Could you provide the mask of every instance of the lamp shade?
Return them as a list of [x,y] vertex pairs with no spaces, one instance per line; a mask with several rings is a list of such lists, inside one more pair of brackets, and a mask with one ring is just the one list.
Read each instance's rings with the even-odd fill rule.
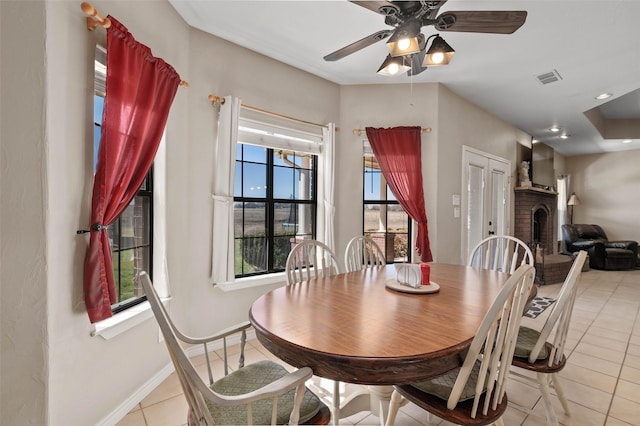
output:
[[392,57],[392,55],[388,55],[378,70],[377,73],[381,75],[392,76],[400,74],[408,71],[411,67],[407,62],[403,56],[396,57]]
[[567,205],[572,206],[579,205],[581,204],[580,200],[576,194],[575,193],[572,193],[567,203]]
[[456,51],[443,39],[438,34],[433,41],[431,45],[424,58],[423,67],[432,66],[439,66],[448,65]]
[[420,33],[421,23],[416,19],[410,19],[406,21],[396,29],[387,42],[387,47],[391,56],[395,57],[417,53],[421,50],[420,41]]

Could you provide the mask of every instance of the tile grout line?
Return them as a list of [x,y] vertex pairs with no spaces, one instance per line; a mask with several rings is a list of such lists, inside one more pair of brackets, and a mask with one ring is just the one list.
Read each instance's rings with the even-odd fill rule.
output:
[[[620,370],[616,379],[616,383],[613,391],[611,401],[610,401],[605,420],[608,420],[610,415],[611,410],[618,386],[624,365],[627,358],[628,353],[631,340],[633,336],[633,331],[639,323],[640,313],[640,305],[636,309],[636,313],[633,328],[632,326],[631,332],[628,339],[624,354]],[[612,417],[617,420],[619,419]]]
[[[570,352],[567,358],[567,363],[571,356],[576,352],[576,349],[580,344],[585,336],[593,325],[595,321],[602,312],[611,299],[615,291],[618,287],[620,283],[618,282],[598,311],[593,317],[589,324],[581,334],[576,344]],[[608,414],[615,394],[615,386],[614,388],[614,392],[610,394],[611,396],[607,413],[602,413],[605,417],[605,425],[608,418]],[[581,295],[583,295],[590,288],[593,286],[588,286],[590,287],[582,290]],[[616,384],[622,368],[622,363],[620,369],[616,378]],[[579,406],[585,406],[581,404],[574,401],[570,401]],[[564,381],[568,381],[578,383],[566,378],[563,378]],[[589,368],[585,366],[584,368],[586,368],[592,371],[596,371]],[[582,384],[582,385],[593,388],[591,386]],[[558,424],[562,424],[560,420]],[[599,390],[600,389],[594,388],[593,389]],[[573,309],[575,310],[575,304]]]

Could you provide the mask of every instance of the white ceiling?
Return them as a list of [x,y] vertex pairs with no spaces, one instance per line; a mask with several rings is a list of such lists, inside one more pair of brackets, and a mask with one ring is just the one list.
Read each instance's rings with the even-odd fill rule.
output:
[[[455,92],[486,110],[521,129],[565,155],[572,155],[640,149],[640,0],[449,0],[439,11],[474,10],[527,10],[526,23],[512,35],[445,32],[439,33],[457,52],[451,63],[445,67],[432,67],[412,78],[408,76],[384,77],[375,73],[387,54],[384,40],[335,62],[323,61],[325,55],[377,31],[389,28],[381,15],[347,1],[310,1],[168,0],[189,25],[339,84],[405,84],[425,82],[441,82]],[[599,107],[603,117],[638,120],[636,133],[623,136],[634,141],[624,144],[621,139],[605,140],[584,116],[583,112]],[[556,70],[563,79],[546,85],[541,84],[536,76]],[[614,96],[604,101],[593,99],[596,95],[607,92]],[[422,27],[426,37],[435,33],[434,27]],[[547,130],[555,124],[563,130],[555,134]],[[569,139],[559,139],[559,133],[568,133]]]

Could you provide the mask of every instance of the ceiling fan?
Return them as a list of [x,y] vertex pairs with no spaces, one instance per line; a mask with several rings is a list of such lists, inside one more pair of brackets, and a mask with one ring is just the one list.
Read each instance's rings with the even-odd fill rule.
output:
[[[389,37],[387,44],[391,53],[379,71],[393,58],[402,57],[400,64],[404,64],[410,75],[418,74],[431,65],[443,65],[446,63],[437,63],[429,62],[431,56],[425,50],[428,41],[421,32],[423,26],[433,26],[438,31],[512,34],[525,23],[527,11],[450,11],[438,15],[439,10],[448,0],[394,1],[364,1],[348,0],[352,3],[373,11],[385,17],[385,24],[395,28],[376,32],[329,54],[323,58],[327,61],[336,61]],[[428,38],[436,37],[430,50],[435,49],[436,45],[445,52],[449,53],[447,64],[454,51],[439,35],[433,35]]]

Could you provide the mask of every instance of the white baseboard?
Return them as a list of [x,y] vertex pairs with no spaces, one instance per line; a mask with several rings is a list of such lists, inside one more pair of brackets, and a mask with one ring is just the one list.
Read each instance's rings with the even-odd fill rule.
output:
[[[169,363],[155,374],[146,382],[110,413],[96,424],[99,426],[112,426],[118,423],[146,397],[166,379],[175,369],[172,363]],[[185,352],[190,358],[204,354],[204,349],[202,345],[189,347]],[[228,345],[234,345],[240,343],[240,335],[228,338]],[[247,342],[256,338],[255,331],[252,329],[247,332]],[[222,341],[218,344],[210,346],[210,351],[215,350],[222,349]]]
[[97,425],[104,426],[112,426],[116,424],[120,421],[132,410],[147,396],[165,380],[171,373],[175,371],[173,364],[169,363],[153,376],[117,407],[116,409],[98,422]]

